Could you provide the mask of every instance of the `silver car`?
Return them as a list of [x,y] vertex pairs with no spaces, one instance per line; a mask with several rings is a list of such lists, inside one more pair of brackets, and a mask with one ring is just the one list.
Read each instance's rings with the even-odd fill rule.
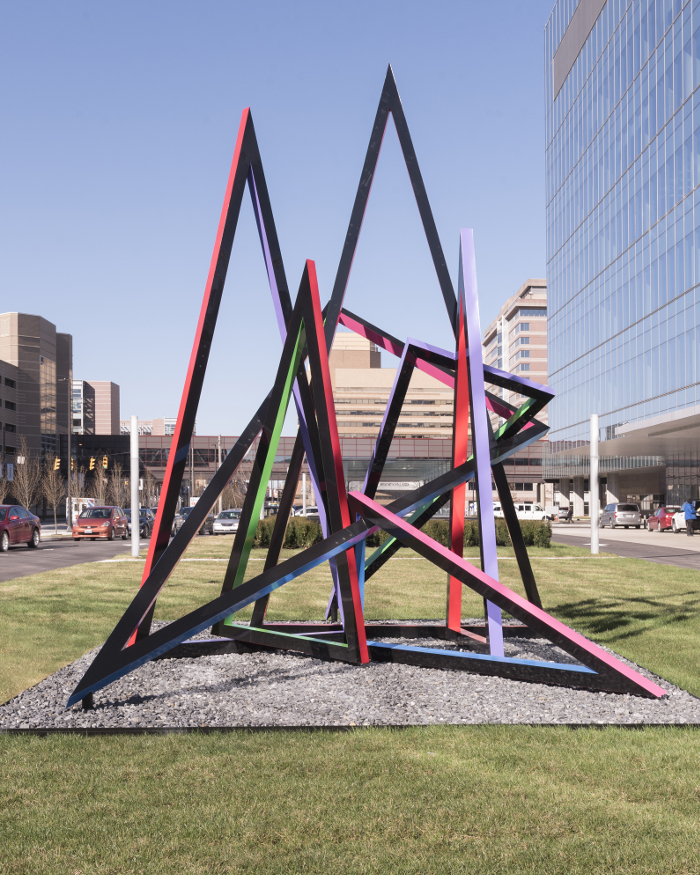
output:
[[231,534],[237,532],[241,515],[241,509],[229,509],[221,512],[215,519],[213,523],[213,534]]
[[599,525],[601,529],[608,525],[613,529],[618,526],[623,526],[626,528],[633,526],[638,529],[641,527],[641,516],[638,504],[620,503],[614,503],[606,506],[601,513]]

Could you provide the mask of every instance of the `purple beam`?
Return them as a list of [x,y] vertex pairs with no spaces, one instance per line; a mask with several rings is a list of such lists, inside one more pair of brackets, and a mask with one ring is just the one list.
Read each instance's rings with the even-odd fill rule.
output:
[[[480,542],[482,570],[494,580],[498,580],[498,565],[491,479],[490,448],[485,389],[473,235],[472,229],[461,229],[458,287],[458,299],[461,317],[465,319],[466,338],[469,355],[468,373],[471,403],[472,444],[475,463],[476,487],[479,512]],[[486,608],[490,654],[494,656],[504,656],[501,611],[493,602],[487,601]]]
[[[248,173],[248,185],[264,258],[272,298],[282,342],[286,339],[287,329],[281,303],[279,290],[276,278],[256,182],[252,166]],[[328,522],[321,497],[320,478],[316,466],[297,379],[294,380],[293,393],[296,408],[309,471],[318,506],[319,518],[324,538],[328,537],[329,531]],[[334,592],[338,597],[338,604],[340,604],[338,579],[335,560],[331,560],[330,564],[334,588]],[[339,611],[343,620],[342,606]]]

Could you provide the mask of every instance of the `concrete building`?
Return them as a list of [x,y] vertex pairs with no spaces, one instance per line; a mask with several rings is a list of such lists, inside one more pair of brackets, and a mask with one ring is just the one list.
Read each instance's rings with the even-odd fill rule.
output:
[[117,384],[107,381],[95,381],[73,380],[72,387],[72,428],[73,434],[98,434],[119,434],[120,394],[120,388]]
[[12,312],[0,314],[0,361],[3,437],[3,463],[12,462],[21,438],[25,438],[29,452],[49,456],[60,452],[60,437],[70,432],[70,396],[72,380],[72,335],[56,332],[56,326],[40,316]]
[[[174,416],[166,418],[158,418],[150,420],[139,420],[138,431],[140,435],[151,435],[160,436],[173,435],[174,433],[177,420]],[[131,430],[131,422],[129,418],[128,420],[121,420],[119,424],[119,430],[112,433],[130,434]],[[194,433],[197,432],[195,427]]]
[[[351,332],[338,331],[335,337],[329,361],[339,433],[340,437],[376,438],[396,375],[396,368],[381,368],[381,353],[374,343]],[[453,390],[420,371],[416,370],[413,375],[396,431],[396,437],[413,439],[452,438]]]
[[[485,364],[523,376],[535,382],[547,384],[547,285],[544,279],[529,279],[506,302],[484,333],[483,347]],[[516,478],[511,483],[511,488],[516,501],[536,501],[543,504],[553,503],[552,490],[546,488],[541,468],[537,479],[524,476],[516,467],[513,472]],[[486,388],[516,407],[525,401],[524,396],[490,385]],[[537,458],[542,459],[547,452],[547,439],[537,441],[535,449]],[[547,408],[537,418],[547,423]],[[493,413],[491,417],[494,427],[502,421]],[[523,456],[527,459],[530,454],[520,454],[514,461]]]
[[558,480],[561,493],[573,493],[575,514],[586,512],[590,413],[600,414],[601,502],[638,500],[647,509],[700,496],[700,187],[700,8],[695,1],[661,3],[657,0],[557,0],[545,30],[547,253],[549,374],[556,397],[550,407],[550,446],[554,454],[547,457],[547,476]]

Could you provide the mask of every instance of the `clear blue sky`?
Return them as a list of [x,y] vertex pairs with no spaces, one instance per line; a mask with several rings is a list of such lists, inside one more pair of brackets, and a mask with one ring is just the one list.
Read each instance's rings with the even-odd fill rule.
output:
[[[38,2],[29,1],[1,6],[0,271],[1,309],[41,314],[74,337],[74,376],[119,383],[123,416],[176,416],[241,113],[250,105],[256,127],[290,285],[295,293],[306,257],[316,260],[323,302],[330,293],[387,65],[391,61],[453,279],[457,273],[459,228],[474,227],[483,328],[525,278],[545,276],[543,31],[554,0],[519,2],[268,2]],[[385,140],[345,304],[395,334],[449,345],[449,327],[393,127]],[[249,201],[245,198],[198,419],[199,434],[238,434],[271,386],[281,348]]]

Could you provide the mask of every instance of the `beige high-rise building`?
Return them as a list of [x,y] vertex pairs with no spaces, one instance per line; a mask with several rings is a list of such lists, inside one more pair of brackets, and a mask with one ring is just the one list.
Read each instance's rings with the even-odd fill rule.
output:
[[[396,368],[381,368],[381,352],[375,344],[351,332],[339,331],[335,337],[329,361],[339,433],[340,437],[365,437],[376,438],[384,415],[396,374]],[[452,438],[453,390],[416,368],[413,374],[395,433],[397,437],[418,439],[431,438]]]
[[[547,289],[545,280],[530,279],[505,303],[498,315],[484,332],[484,363],[518,375],[538,383],[547,384]],[[523,402],[524,396],[491,386],[486,386],[489,390],[517,406]],[[547,423],[546,408],[538,418]]]
[[[547,345],[547,287],[545,279],[529,279],[506,302],[484,333],[483,347],[485,364],[546,385],[548,378]],[[542,471],[527,470],[521,465],[522,473],[517,472],[511,486],[517,501],[535,500],[545,503],[552,498],[549,494],[545,495]],[[487,384],[487,389],[517,408],[525,401],[525,396]],[[537,417],[541,422],[548,423],[546,407]],[[543,458],[546,447],[546,438],[538,442]],[[502,421],[493,413],[491,417],[494,426]],[[516,456],[515,463],[520,461]]]
[[70,427],[70,394],[72,378],[72,335],[57,332],[54,324],[40,316],[14,312],[0,314],[0,374],[3,383],[0,398],[2,405],[2,453],[4,462],[12,462],[23,437],[31,453],[49,455],[60,452],[60,436],[68,434]]
[[74,434],[95,435],[111,435],[120,433],[120,386],[110,381],[95,381],[73,380],[72,427]]

